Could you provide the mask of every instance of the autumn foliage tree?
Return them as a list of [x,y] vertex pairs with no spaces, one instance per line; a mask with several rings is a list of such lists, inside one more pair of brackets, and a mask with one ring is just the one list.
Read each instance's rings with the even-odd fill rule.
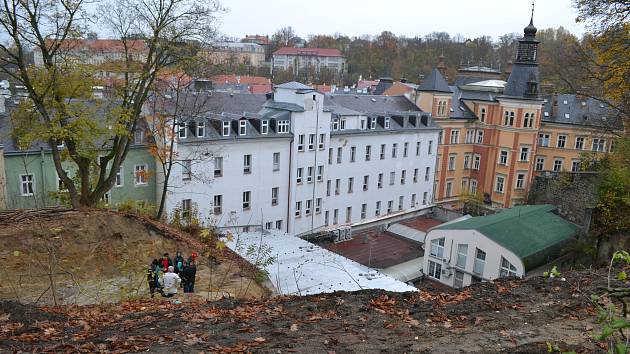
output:
[[[214,31],[215,15],[222,10],[218,1],[168,0],[102,0],[97,17],[100,26],[107,27],[117,38],[121,47],[121,56],[98,67],[86,65],[71,55],[73,47],[86,32],[86,0],[47,0],[37,1],[5,0],[0,6],[0,25],[8,33],[9,42],[0,44],[0,48],[7,53],[0,66],[3,71],[27,90],[28,98],[14,114],[15,135],[21,143],[27,145],[35,141],[43,141],[48,143],[57,173],[68,191],[72,206],[76,208],[94,206],[115,183],[117,171],[127,156],[142,115],[143,108],[159,72],[184,58],[194,54],[194,44],[208,39]],[[96,105],[89,103],[96,73],[104,70],[114,73],[114,79],[107,83],[106,103]],[[31,49],[41,56],[41,67],[26,64]]]

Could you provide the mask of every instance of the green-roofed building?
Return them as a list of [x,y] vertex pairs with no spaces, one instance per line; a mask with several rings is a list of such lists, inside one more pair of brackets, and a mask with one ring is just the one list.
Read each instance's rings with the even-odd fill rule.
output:
[[477,217],[462,221],[443,224],[431,230],[427,235],[425,241],[424,274],[447,285],[455,287],[467,286],[473,282],[494,279],[505,276],[524,276],[529,272],[553,261],[559,257],[567,244],[575,240],[580,229],[575,225],[565,220],[555,213],[556,207],[552,205],[525,205],[507,209],[493,215]]

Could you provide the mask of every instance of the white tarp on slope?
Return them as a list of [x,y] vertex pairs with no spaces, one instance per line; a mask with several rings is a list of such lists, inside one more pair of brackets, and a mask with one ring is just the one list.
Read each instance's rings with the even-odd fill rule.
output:
[[[303,295],[334,292],[339,291],[353,291],[363,289],[380,289],[395,292],[417,291],[417,289],[384,274],[296,237],[275,231],[262,235],[258,232],[241,234],[227,244],[230,248],[252,263],[258,258],[275,257],[275,262],[265,267],[270,279],[280,294],[294,294]],[[262,252],[257,251],[262,248]]]

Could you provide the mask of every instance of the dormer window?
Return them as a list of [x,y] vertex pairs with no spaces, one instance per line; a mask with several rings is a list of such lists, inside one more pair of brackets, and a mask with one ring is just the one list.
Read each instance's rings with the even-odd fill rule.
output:
[[223,121],[222,124],[222,136],[229,136],[230,134],[230,122],[228,121]]
[[549,117],[549,112],[544,112],[544,116],[547,117]]
[[239,135],[246,135],[247,120],[240,120],[239,123]]
[[339,120],[340,119],[336,118],[334,120],[333,118],[332,124],[332,128],[331,130],[335,131],[339,130]]
[[287,120],[281,120],[277,122],[277,129],[276,127],[277,133],[288,133],[289,131],[289,121]]
[[485,122],[486,116],[486,109],[485,107],[480,109],[480,120],[482,123]]
[[262,120],[261,123],[261,134],[268,134],[269,126],[269,121],[267,120]]
[[197,123],[197,137],[204,137],[205,135],[205,122],[203,121]]
[[568,101],[566,100],[564,100],[563,103],[564,105],[568,105]]
[[186,123],[184,122],[178,124],[178,137],[182,139],[186,138],[187,136],[187,134]]
[[390,127],[390,117],[385,117],[384,120],[384,127],[385,129],[389,129]]
[[371,117],[370,125],[370,129],[376,129],[376,117]]
[[[134,143],[137,144],[142,144],[144,141],[144,131],[140,129],[137,129],[134,133]],[[58,144],[58,148],[63,148],[63,144],[61,147]]]
[[366,128],[366,120],[365,118],[361,118],[360,121],[360,128],[361,130],[365,130]]
[[569,113],[565,113],[564,115],[565,119],[570,119],[570,114]]

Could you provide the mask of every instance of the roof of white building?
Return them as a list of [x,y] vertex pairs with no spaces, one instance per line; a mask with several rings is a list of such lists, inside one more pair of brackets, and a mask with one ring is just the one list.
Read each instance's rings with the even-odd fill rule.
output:
[[295,90],[314,90],[314,88],[310,86],[294,81],[293,81],[273,86],[276,88],[288,89]]
[[393,278],[299,238],[273,229],[270,233],[265,231],[263,235],[259,232],[241,234],[228,244],[230,248],[253,263],[258,255],[258,249],[270,249],[269,256],[275,257],[275,261],[266,267],[270,279],[280,294],[296,294],[303,295],[334,292],[339,291],[352,291],[364,289],[380,289],[396,292],[418,291],[417,289]]
[[413,281],[422,277],[423,273],[423,257],[419,257],[409,261],[386,268],[380,271],[381,272],[394,278],[401,281],[406,282]]
[[390,225],[386,230],[388,232],[414,241],[419,243],[424,244],[424,241],[426,234],[425,232],[410,227],[399,223],[395,223]]

